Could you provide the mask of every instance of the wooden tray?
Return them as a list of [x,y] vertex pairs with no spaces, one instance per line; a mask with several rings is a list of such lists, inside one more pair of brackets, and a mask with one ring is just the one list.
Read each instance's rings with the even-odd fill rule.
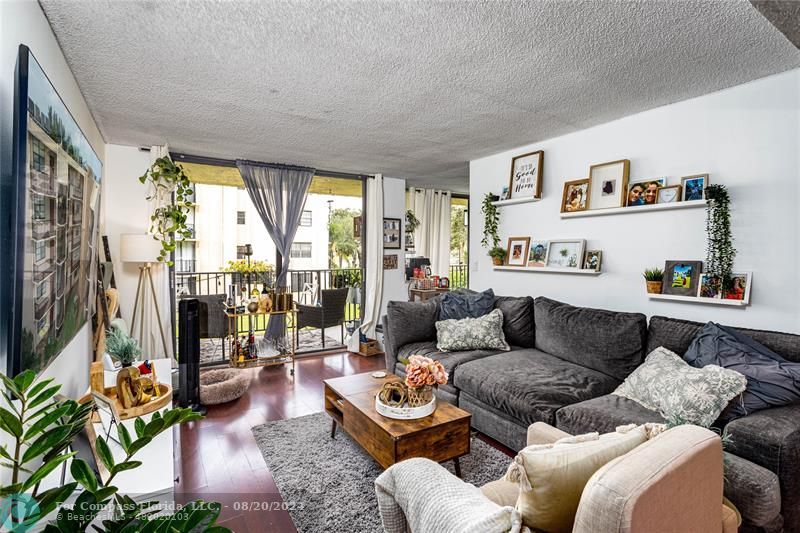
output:
[[[116,387],[106,387],[103,393],[106,397],[113,401],[116,409],[121,420],[135,418],[152,413],[172,403],[172,388],[169,384],[158,382],[159,396],[145,404],[126,409],[117,398],[117,391]],[[78,403],[85,403],[92,400],[91,392],[80,399]],[[93,416],[93,422],[99,422],[99,415],[95,412]]]

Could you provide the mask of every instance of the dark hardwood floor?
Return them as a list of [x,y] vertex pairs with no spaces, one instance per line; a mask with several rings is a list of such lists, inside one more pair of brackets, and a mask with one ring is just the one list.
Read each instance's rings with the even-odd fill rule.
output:
[[[295,376],[290,375],[288,366],[250,369],[253,374],[253,380],[246,394],[235,402],[209,407],[206,418],[199,422],[183,425],[177,430],[176,443],[177,452],[176,467],[176,500],[181,503],[197,499],[220,502],[224,505],[219,522],[237,533],[250,532],[290,533],[296,531],[288,512],[280,506],[283,502],[270,472],[256,444],[251,428],[269,421],[292,418],[323,411],[323,379],[381,369],[386,365],[382,356],[369,358],[343,353],[296,360]],[[258,508],[245,511],[244,504]]]
[[[208,408],[207,416],[203,421],[182,425],[176,432],[176,501],[180,503],[200,499],[223,503],[220,524],[238,533],[250,532],[291,533],[296,531],[273,478],[256,444],[251,428],[269,421],[291,418],[324,411],[323,379],[382,369],[386,365],[382,356],[368,358],[341,353],[296,360],[296,376],[290,376],[289,367],[275,367],[247,370],[253,373],[253,380],[246,394],[237,401]],[[507,448],[481,435],[482,439],[508,454],[513,455]]]

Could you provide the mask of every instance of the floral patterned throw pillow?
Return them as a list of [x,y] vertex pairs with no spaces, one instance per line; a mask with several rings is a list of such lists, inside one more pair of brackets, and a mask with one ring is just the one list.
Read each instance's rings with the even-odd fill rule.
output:
[[741,373],[714,365],[708,365],[702,368],[691,367],[679,356],[663,347],[659,347],[651,352],[640,366],[615,390],[613,394],[633,400],[647,408],[660,413],[666,420],[708,427],[716,420],[731,400],[743,392],[747,384],[746,377]]
[[437,350],[442,351],[459,351],[483,349],[508,351],[510,348],[505,339],[503,331],[503,314],[498,308],[479,318],[450,319],[436,322],[437,336]]

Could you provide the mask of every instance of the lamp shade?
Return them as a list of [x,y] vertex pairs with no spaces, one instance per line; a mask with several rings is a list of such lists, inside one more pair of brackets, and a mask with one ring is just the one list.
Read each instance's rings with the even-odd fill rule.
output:
[[152,235],[146,234],[122,234],[120,241],[120,257],[122,262],[129,263],[150,263],[157,262],[161,249],[159,241],[155,240]]

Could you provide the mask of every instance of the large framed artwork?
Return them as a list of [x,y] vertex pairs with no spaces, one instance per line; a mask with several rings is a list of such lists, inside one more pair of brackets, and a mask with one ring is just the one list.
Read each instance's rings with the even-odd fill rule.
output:
[[25,369],[32,369],[38,374],[52,362],[87,322],[94,291],[97,226],[102,164],[56,90],[28,48],[22,44],[19,48],[15,84],[13,155],[13,172],[3,189],[10,191],[5,201],[13,222],[8,232],[10,270],[4,278],[3,316],[8,318],[4,338],[8,351],[8,374],[14,375]]
[[502,199],[533,198],[541,198],[542,178],[543,162],[544,152],[540,150],[535,152],[528,153],[512,158],[510,177],[509,180],[508,197]]

